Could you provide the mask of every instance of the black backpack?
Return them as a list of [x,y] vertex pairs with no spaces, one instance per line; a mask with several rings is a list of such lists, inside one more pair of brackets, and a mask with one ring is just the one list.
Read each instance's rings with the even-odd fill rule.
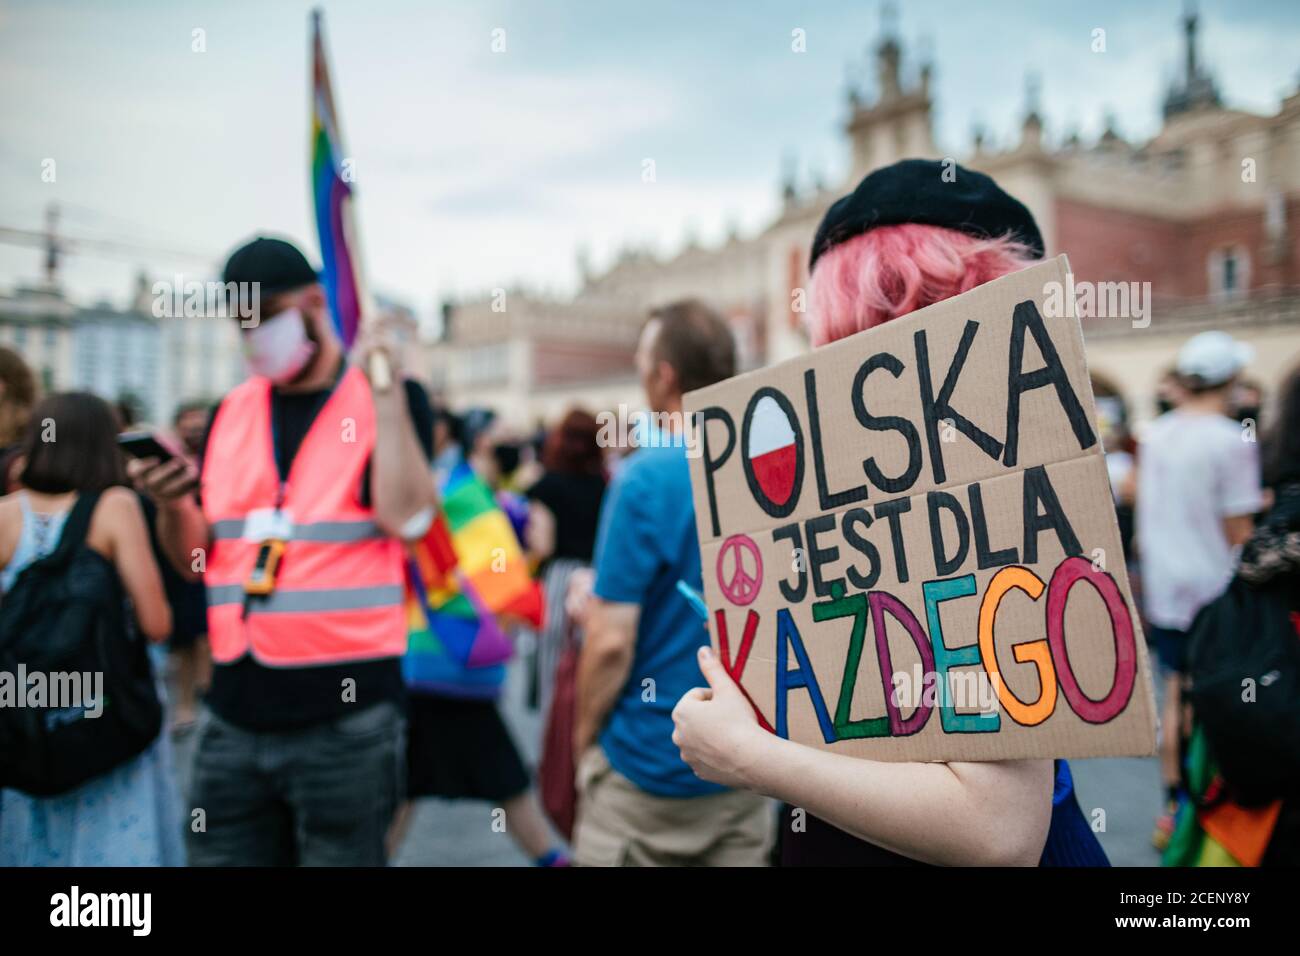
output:
[[[1292,791],[1300,781],[1300,637],[1297,633],[1295,578],[1285,578],[1266,587],[1255,587],[1236,577],[1223,594],[1198,614],[1189,633],[1188,663],[1189,695],[1196,720],[1202,725],[1220,771],[1234,798],[1244,805],[1261,805]],[[1253,701],[1247,698],[1246,678],[1253,680]]]
[[[15,683],[22,667],[27,675],[43,674],[51,692],[54,674],[102,674],[102,712],[94,719],[85,715],[88,708],[0,706],[0,787],[14,788],[36,796],[58,795],[110,770],[142,752],[160,734],[162,711],[146,646],[113,563],[84,544],[99,494],[80,495],[70,513],[55,551],[26,567],[0,602],[0,669]],[[83,697],[95,691],[82,680]],[[26,687],[17,686],[16,691],[29,701]]]

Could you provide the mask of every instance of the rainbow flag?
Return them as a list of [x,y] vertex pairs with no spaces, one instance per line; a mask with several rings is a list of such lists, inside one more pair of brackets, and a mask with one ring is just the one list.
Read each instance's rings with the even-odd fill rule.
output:
[[357,248],[351,213],[352,187],[343,165],[344,153],[340,127],[335,109],[321,29],[321,11],[312,12],[313,32],[311,162],[313,199],[322,260],[323,278],[331,314],[337,331],[345,346],[350,347],[355,340],[360,322],[362,296]]
[[544,616],[541,588],[532,578],[512,525],[487,486],[463,460],[450,474],[443,487],[442,510],[423,540],[410,547],[408,562],[408,628],[410,640],[406,670],[413,683],[419,683],[422,657],[447,657],[465,668],[484,668],[508,659],[514,647],[500,624],[518,620],[540,628]]

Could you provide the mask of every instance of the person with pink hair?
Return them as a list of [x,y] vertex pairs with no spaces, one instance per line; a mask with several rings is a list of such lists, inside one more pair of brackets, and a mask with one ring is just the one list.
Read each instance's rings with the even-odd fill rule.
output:
[[[782,738],[761,729],[748,701],[708,646],[699,652],[699,664],[710,687],[691,690],[676,704],[674,738],[685,760],[703,779],[776,797],[785,803],[780,861],[786,865],[1109,865],[1075,799],[1066,762],[1040,759],[975,762],[889,763],[834,754]],[[907,160],[869,174],[854,192],[831,205],[812,244],[808,326],[813,346],[827,344],[943,300],[1030,265],[1044,256],[1043,241],[1030,212],[986,176],[949,163]]]

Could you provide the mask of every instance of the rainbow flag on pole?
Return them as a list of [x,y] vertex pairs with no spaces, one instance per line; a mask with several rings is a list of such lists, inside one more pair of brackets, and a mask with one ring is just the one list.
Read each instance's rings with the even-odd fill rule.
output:
[[344,166],[344,153],[340,127],[334,103],[321,29],[322,15],[318,9],[312,12],[313,41],[311,158],[313,199],[322,260],[323,278],[331,314],[340,337],[346,347],[353,345],[359,327],[364,295],[359,259],[359,246],[352,220],[351,206],[352,198],[351,174]]

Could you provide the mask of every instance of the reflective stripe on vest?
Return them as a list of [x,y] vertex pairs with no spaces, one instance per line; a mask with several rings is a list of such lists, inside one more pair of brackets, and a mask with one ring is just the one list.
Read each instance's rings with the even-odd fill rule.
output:
[[[375,413],[368,382],[355,366],[344,373],[303,439],[282,487],[274,456],[270,411],[271,385],[265,378],[254,378],[233,389],[221,403],[212,424],[203,466],[201,499],[211,536],[204,577],[208,595],[209,641],[215,662],[228,663],[250,654],[261,663],[284,668],[397,657],[406,649],[403,546],[376,526],[373,510],[360,503],[359,494],[375,444]],[[286,537],[273,594],[246,598],[244,590],[268,526]],[[258,519],[279,509],[285,527]]]
[[[353,610],[386,607],[403,600],[403,586],[383,585],[379,586],[329,590],[301,590],[293,591],[277,590],[266,596],[249,596],[249,609],[258,613],[299,613]],[[242,608],[246,595],[243,585],[232,584],[207,587],[206,592],[209,606],[236,604]]]
[[[386,538],[387,536],[374,521],[367,520],[353,521],[324,521],[307,524],[295,524],[286,540],[340,543]],[[215,522],[210,529],[213,540],[242,540],[245,522],[238,519],[226,519]]]

